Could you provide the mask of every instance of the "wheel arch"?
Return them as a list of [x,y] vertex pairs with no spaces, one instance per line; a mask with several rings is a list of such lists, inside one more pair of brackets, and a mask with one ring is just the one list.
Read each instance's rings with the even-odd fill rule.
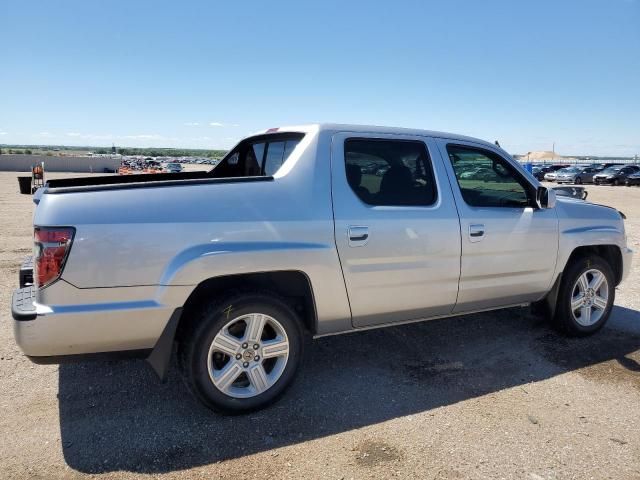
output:
[[313,335],[317,330],[317,311],[311,281],[307,274],[298,270],[285,270],[281,271],[273,271],[236,274],[211,277],[198,284],[187,299],[183,307],[176,333],[176,340],[181,340],[187,330],[190,319],[194,318],[193,312],[204,303],[234,292],[250,291],[272,293],[282,298],[291,305],[302,321],[303,327]]
[[585,257],[591,255],[597,255],[604,259],[611,267],[614,273],[616,286],[621,282],[623,271],[623,263],[621,250],[618,245],[612,244],[603,244],[601,245],[591,245],[579,246],[574,249],[569,256],[565,264],[564,268],[576,259]]
[[532,309],[534,313],[544,315],[550,318],[554,317],[557,306],[557,300],[564,273],[569,265],[578,259],[593,255],[599,256],[609,263],[614,273],[616,286],[621,282],[623,271],[623,264],[621,250],[616,244],[600,244],[598,245],[586,245],[575,247],[570,254],[565,262],[562,266],[562,270],[557,274],[554,282],[549,292],[541,300],[532,303]]

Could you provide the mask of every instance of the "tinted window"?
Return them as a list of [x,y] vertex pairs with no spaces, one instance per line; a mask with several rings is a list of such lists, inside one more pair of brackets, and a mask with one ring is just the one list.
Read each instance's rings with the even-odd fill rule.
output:
[[262,163],[262,161],[264,154],[265,146],[265,142],[259,142],[252,145],[251,145],[253,156],[257,159],[259,163]]
[[506,161],[496,154],[492,152],[462,146],[448,145],[447,149],[464,201],[471,206],[484,207],[525,207],[531,204],[528,193],[523,180]]
[[212,177],[235,177],[269,175],[275,174],[304,136],[303,134],[291,133],[264,135],[247,139],[242,142],[219,163],[212,173]]
[[422,206],[434,204],[437,196],[433,174],[425,143],[413,141],[367,139],[347,139],[345,143],[345,164],[348,183],[357,196],[364,202],[371,205],[409,205]]
[[264,170],[266,175],[271,175],[276,172],[283,162],[284,156],[284,150],[285,142],[273,142],[268,145],[267,153],[265,163]]
[[299,140],[286,140],[288,141],[274,142],[268,144],[267,152],[264,165],[264,175],[274,175],[288,157],[299,142]]

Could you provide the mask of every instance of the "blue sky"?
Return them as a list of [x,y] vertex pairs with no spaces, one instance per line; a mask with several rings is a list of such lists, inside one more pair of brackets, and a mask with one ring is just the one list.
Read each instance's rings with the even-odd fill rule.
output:
[[457,132],[500,142],[512,153],[550,149],[553,141],[559,154],[640,155],[640,0],[423,1],[209,2],[0,0],[0,143],[194,147],[227,148],[249,133],[273,126],[327,121],[412,127]]

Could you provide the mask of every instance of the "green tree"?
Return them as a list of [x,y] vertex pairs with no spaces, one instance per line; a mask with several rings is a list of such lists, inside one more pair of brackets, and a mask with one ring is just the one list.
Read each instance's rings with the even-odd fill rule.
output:
[[25,149],[24,152],[24,154],[31,155],[32,153],[33,152],[29,149]]

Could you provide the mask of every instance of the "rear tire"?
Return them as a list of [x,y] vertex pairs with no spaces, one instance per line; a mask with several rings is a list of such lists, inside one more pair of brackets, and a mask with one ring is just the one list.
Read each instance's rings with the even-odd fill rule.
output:
[[263,293],[242,293],[227,297],[221,301],[203,307],[192,321],[179,346],[178,354],[184,380],[192,393],[206,406],[217,412],[228,414],[239,414],[263,408],[277,400],[292,383],[303,355],[303,332],[300,320],[290,306],[277,296]]
[[556,310],[554,318],[554,325],[560,330],[570,336],[585,336],[593,334],[602,328],[609,318],[615,298],[615,285],[613,271],[607,262],[601,257],[594,255],[576,258],[565,270],[558,294]]

